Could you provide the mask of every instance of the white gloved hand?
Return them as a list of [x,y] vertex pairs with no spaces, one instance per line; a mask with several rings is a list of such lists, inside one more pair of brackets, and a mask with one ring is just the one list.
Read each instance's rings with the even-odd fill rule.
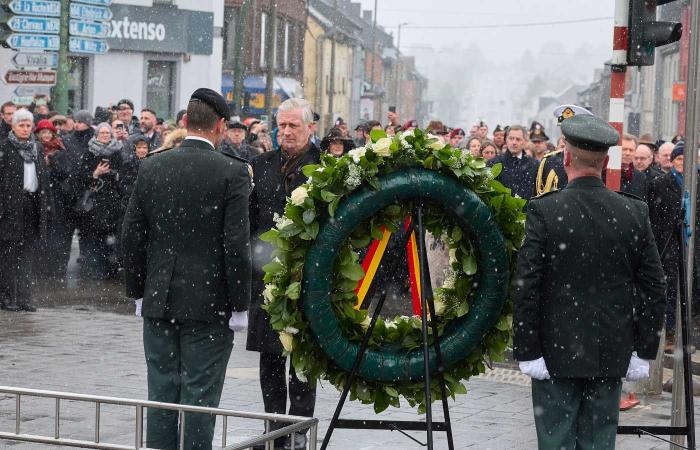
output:
[[229,327],[232,331],[236,332],[240,332],[246,329],[248,325],[248,313],[246,310],[241,312],[232,312],[232,315],[229,321]]
[[626,376],[627,381],[637,381],[648,378],[649,374],[650,366],[649,361],[642,359],[637,356],[637,352],[635,350],[632,354]]
[[142,306],[143,298],[139,298],[139,299],[134,300],[136,308],[135,311],[135,316],[137,317],[141,317],[142,315]]
[[522,373],[531,377],[535,379],[540,380],[550,379],[550,375],[546,366],[544,358],[540,357],[539,359],[528,361],[523,361],[519,362],[519,367]]

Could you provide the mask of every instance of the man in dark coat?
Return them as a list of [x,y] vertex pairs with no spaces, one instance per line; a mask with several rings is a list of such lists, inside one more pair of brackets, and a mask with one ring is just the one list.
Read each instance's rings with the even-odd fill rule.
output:
[[52,211],[49,172],[42,154],[39,154],[40,146],[33,138],[33,114],[25,109],[14,112],[12,129],[6,139],[0,142],[0,306],[9,311],[27,311],[32,312],[36,310],[31,304],[31,279],[33,250],[38,241],[47,237],[48,223],[48,213]]
[[[649,216],[659,252],[661,256],[667,282],[666,331],[666,352],[674,352],[674,346],[676,315],[678,272],[682,259],[677,235],[680,220],[683,177],[684,144],[681,140],[674,148],[671,155],[672,168],[670,172],[654,179],[650,182],[648,194]],[[698,312],[700,296],[700,241],[696,240],[692,304],[692,311]],[[696,237],[700,231],[700,221],[696,220],[695,231]],[[700,211],[700,201],[696,200],[696,211]]]
[[[251,183],[247,164],[239,159],[223,155],[215,149],[230,114],[222,96],[209,89],[198,89],[191,97],[184,120],[189,134],[180,147],[144,160],[140,168],[124,221],[122,233],[127,293],[129,297],[142,300],[142,314],[144,318],[143,340],[147,366],[149,400],[212,407],[218,406],[233,342],[233,331],[245,328],[250,297],[250,261],[248,203]],[[148,408],[147,448],[176,449],[178,441],[178,412]],[[186,414],[184,422],[185,449],[211,449],[216,417],[205,414]]]
[[[283,349],[277,332],[272,329],[267,313],[261,309],[264,299],[263,265],[269,263],[271,248],[259,239],[260,235],[275,226],[274,215],[283,215],[287,197],[291,196],[292,191],[307,181],[302,171],[303,166],[319,163],[320,150],[310,142],[313,114],[307,100],[292,98],[280,104],[277,118],[281,147],[280,151],[267,152],[253,159],[254,187],[250,201],[250,214],[253,261],[253,291],[251,303],[247,344],[247,350],[260,352],[260,380],[265,410],[270,413],[287,414],[286,357],[282,353]],[[290,405],[289,414],[312,417],[315,405],[315,388],[299,380],[291,363],[289,377],[289,395]],[[306,444],[306,436],[299,434],[296,442],[288,441],[284,446],[295,449],[304,449]]]
[[535,195],[536,178],[538,167],[538,161],[526,155],[524,151],[524,145],[526,141],[527,131],[524,127],[516,125],[509,128],[506,137],[506,142],[507,152],[492,159],[488,163],[489,167],[498,163],[502,163],[502,170],[497,179],[505,186],[511,189],[513,194],[528,200]]
[[7,138],[12,128],[12,123],[13,115],[17,108],[13,102],[9,101],[4,103],[0,106],[0,114],[2,117],[2,121],[0,121],[0,140],[8,139]]
[[227,124],[227,131],[219,146],[219,150],[223,153],[238,157],[250,161],[262,152],[258,148],[254,147],[246,142],[246,136],[247,128],[244,124],[237,120],[230,120]]
[[162,143],[161,134],[156,130],[157,118],[155,111],[144,107],[141,112],[139,122],[139,129],[129,136],[127,142],[131,151],[135,151],[136,142],[140,140],[145,141],[148,145],[149,152],[158,148]]
[[519,254],[514,295],[514,356],[520,363],[521,370],[532,377],[532,394],[539,449],[581,448],[613,449],[615,445],[622,377],[632,380],[648,377],[649,361],[655,359],[665,304],[665,284],[659,256],[644,202],[607,189],[599,177],[608,160],[607,149],[618,142],[618,134],[606,121],[593,116],[575,116],[561,123],[567,141],[563,161],[570,181],[565,189],[540,196],[528,204],[525,240]]

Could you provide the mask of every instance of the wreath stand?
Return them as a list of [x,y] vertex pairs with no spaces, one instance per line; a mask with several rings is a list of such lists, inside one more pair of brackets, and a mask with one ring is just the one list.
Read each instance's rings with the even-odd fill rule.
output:
[[[431,376],[429,365],[429,339],[427,311],[431,317],[436,317],[425,242],[425,229],[423,223],[423,204],[419,201],[413,208],[411,223],[400,248],[405,248],[413,232],[417,232],[417,247],[420,270],[422,333],[423,340],[424,376],[426,415],[426,421],[361,420],[340,419],[340,415],[367,348],[370,339],[385,302],[387,294],[386,283],[388,276],[396,271],[403,258],[397,258],[390,262],[388,269],[383,263],[379,268],[383,270],[380,278],[381,294],[374,312],[369,326],[364,336],[356,358],[350,371],[340,398],[320,449],[327,450],[333,431],[337,428],[347,429],[384,430],[398,431],[415,442],[430,450],[434,449],[433,431],[446,431],[449,450],[455,450],[450,419],[446,385],[443,374],[444,370],[437,324],[434,320],[430,322],[438,370],[444,418],[444,422],[434,422],[432,414]],[[404,431],[426,431],[427,443],[422,443]],[[378,285],[374,279],[367,297],[371,300]]]

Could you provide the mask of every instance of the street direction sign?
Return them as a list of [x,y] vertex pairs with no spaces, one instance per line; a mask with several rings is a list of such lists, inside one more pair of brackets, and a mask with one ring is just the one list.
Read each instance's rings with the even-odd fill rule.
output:
[[4,77],[5,82],[9,84],[32,84],[55,85],[56,81],[56,71],[32,71],[8,70]]
[[7,5],[13,13],[18,14],[31,15],[49,17],[60,17],[60,1],[42,0],[13,0]]
[[12,16],[6,23],[10,30],[18,32],[40,33],[49,34],[58,34],[60,31],[60,20],[57,18],[35,17],[29,16]]
[[34,97],[32,96],[12,96],[11,101],[16,105],[29,105],[34,101]]
[[14,65],[19,68],[33,67],[48,68],[56,68],[58,65],[58,54],[49,52],[41,53],[27,53],[21,52],[15,54],[12,60]]
[[9,47],[18,50],[59,50],[60,37],[57,35],[23,34],[13,33],[4,37],[4,40]]
[[109,24],[102,22],[84,21],[82,20],[70,19],[69,32],[71,36],[79,36],[99,38],[104,38],[108,36],[109,32]]
[[70,17],[76,19],[100,21],[109,21],[112,19],[113,15],[110,9],[105,7],[88,5],[71,2],[70,7]]
[[14,89],[14,95],[18,97],[32,97],[36,95],[50,95],[51,90],[50,86],[40,85],[20,85]]
[[93,5],[103,6],[107,7],[110,6],[113,2],[113,0],[74,0],[72,1]]
[[109,45],[104,41],[93,39],[70,37],[69,42],[69,52],[96,54],[102,54],[107,53],[109,49]]

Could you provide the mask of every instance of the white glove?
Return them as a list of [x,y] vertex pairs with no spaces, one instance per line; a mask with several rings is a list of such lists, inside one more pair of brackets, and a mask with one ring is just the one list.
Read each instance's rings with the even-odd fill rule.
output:
[[139,298],[139,299],[134,300],[136,308],[135,311],[135,316],[137,317],[141,317],[142,315],[142,306],[143,298]]
[[232,331],[236,332],[240,332],[246,329],[248,325],[248,314],[247,310],[242,312],[232,312],[232,315],[229,321],[229,327]]
[[626,376],[627,381],[637,381],[648,378],[649,374],[650,366],[649,361],[639,358],[635,350],[632,354]]
[[522,373],[531,377],[535,379],[540,380],[550,379],[550,375],[546,366],[545,359],[541,357],[535,360],[529,361],[523,361],[519,362],[519,367]]

